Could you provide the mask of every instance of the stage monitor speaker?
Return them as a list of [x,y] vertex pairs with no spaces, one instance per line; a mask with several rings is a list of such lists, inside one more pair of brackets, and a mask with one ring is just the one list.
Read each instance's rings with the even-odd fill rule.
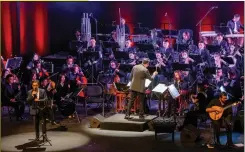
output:
[[197,128],[192,125],[189,125],[185,127],[184,128],[181,132],[180,134],[181,142],[194,142],[199,138],[201,133],[200,132]]
[[90,121],[90,127],[93,128],[99,128],[102,121],[104,121],[105,117],[101,116],[103,115],[98,114],[94,116],[93,116]]

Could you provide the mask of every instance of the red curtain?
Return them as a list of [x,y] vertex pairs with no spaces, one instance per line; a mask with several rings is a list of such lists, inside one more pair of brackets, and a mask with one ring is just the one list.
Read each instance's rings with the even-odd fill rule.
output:
[[2,48],[2,54],[5,58],[9,58],[14,54],[14,50],[16,46],[16,29],[17,24],[16,11],[16,3],[6,2],[1,2],[1,21],[2,25],[1,29],[2,33],[1,37],[2,41],[1,40]]
[[35,52],[42,56],[48,54],[48,26],[47,7],[47,3],[43,2],[2,2],[1,4],[2,32],[2,54],[7,58],[11,57],[12,54],[23,55],[21,56],[31,54]]

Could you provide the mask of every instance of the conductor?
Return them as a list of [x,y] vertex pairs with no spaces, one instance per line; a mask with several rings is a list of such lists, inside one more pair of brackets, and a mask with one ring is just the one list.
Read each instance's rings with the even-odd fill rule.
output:
[[[32,81],[32,89],[28,91],[27,96],[28,94],[27,99],[27,104],[28,102],[31,106],[32,104],[32,108],[30,108],[30,113],[35,116],[35,128],[36,136],[36,140],[39,140],[39,127],[40,121],[42,117],[42,115],[40,111],[40,109],[39,109],[35,106],[35,102],[46,102],[48,100],[46,92],[44,89],[40,89],[39,86],[39,82],[37,81]],[[44,133],[47,131],[43,130],[41,131]],[[42,129],[44,129],[43,127]],[[45,120],[44,121],[45,123]]]
[[131,72],[130,79],[131,82],[130,89],[131,90],[130,97],[127,110],[125,117],[125,119],[130,119],[131,108],[137,96],[139,97],[140,106],[139,113],[139,119],[144,119],[144,106],[145,88],[145,83],[146,79],[148,79],[152,81],[157,74],[158,74],[156,70],[151,77],[151,75],[150,74],[147,68],[149,65],[149,59],[145,58],[144,60],[143,58],[142,64],[135,65],[133,68]]

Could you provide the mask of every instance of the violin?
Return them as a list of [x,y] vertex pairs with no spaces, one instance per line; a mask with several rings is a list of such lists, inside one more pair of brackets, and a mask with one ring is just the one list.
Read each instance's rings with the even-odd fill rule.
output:
[[116,83],[120,82],[120,78],[118,74],[116,74],[116,69],[117,71],[120,66],[120,64],[119,62],[114,72],[114,78],[113,82]]
[[[88,81],[86,77],[81,73],[79,73],[76,78],[76,84],[82,89],[84,89],[87,85]],[[85,94],[83,90],[81,90],[78,95],[78,96],[83,97],[85,97]]]

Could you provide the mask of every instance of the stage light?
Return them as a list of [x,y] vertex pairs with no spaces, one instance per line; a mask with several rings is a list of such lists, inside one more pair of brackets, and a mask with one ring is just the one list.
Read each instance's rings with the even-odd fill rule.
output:
[[[90,139],[89,137],[80,133],[70,132],[52,131],[48,131],[47,134],[48,137],[51,141],[52,146],[50,146],[47,144],[44,145],[36,149],[45,148],[46,148],[45,151],[53,151],[51,152],[60,151],[64,151],[69,150],[80,147],[89,143]],[[29,149],[31,148],[34,152],[34,148],[32,143],[32,148],[29,139],[30,139],[34,138],[35,134],[35,132],[27,132],[29,133],[24,133],[2,137],[1,144],[1,150],[6,151],[20,151],[19,147],[23,147],[22,150],[24,150],[23,148]],[[28,146],[29,144],[29,148]]]

